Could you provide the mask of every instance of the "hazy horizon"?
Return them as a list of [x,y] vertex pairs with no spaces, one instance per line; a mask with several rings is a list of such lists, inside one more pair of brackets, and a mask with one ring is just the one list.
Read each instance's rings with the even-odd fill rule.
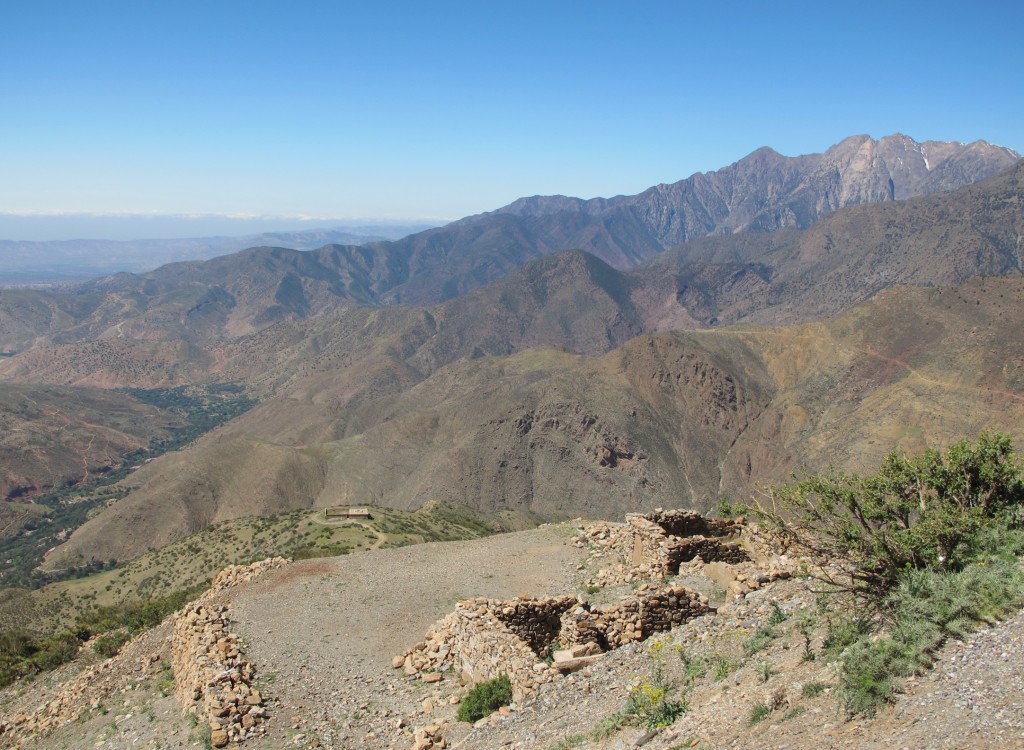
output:
[[294,8],[271,2],[79,3],[45,0],[4,8],[5,43],[0,51],[0,92],[10,111],[0,122],[0,212],[11,214],[125,214],[314,217],[461,217],[494,209],[527,195],[612,196],[718,169],[765,145],[787,156],[820,152],[850,135],[904,133],[919,141],[986,141],[1024,151],[1024,108],[1018,78],[1024,59],[1017,32],[1024,26],[1024,4],[986,1],[967,10],[954,3],[895,4],[869,0],[855,7],[805,2],[712,7],[658,0],[630,6],[612,2],[487,4],[398,2],[385,5],[313,1]]
[[213,215],[196,216],[161,214],[64,214],[60,215],[0,213],[0,240],[20,242],[60,242],[82,240],[102,240],[119,242],[149,240],[162,240],[252,236],[270,233],[280,233],[339,230],[362,234],[376,234],[383,228],[438,226],[447,223],[448,219],[340,218],[334,219],[287,217],[256,217]]

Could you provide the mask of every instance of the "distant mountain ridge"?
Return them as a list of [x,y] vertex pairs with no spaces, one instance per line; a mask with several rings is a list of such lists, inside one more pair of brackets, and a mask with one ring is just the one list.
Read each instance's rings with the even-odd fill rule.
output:
[[820,217],[845,206],[896,200],[958,189],[1009,168],[1021,156],[1015,151],[980,140],[968,144],[933,141],[919,143],[906,135],[896,134],[874,140],[866,135],[850,136],[821,154],[785,157],[768,147],[761,148],[733,164],[717,171],[697,174],[676,183],[657,185],[637,195],[586,200],[561,196],[537,196],[520,199],[491,213],[527,217],[574,211],[597,217],[611,210],[629,209],[638,213],[652,229],[659,243],[668,248],[703,236],[744,231],[769,231],[790,226],[805,228]]
[[[705,287],[724,272],[746,275],[753,286],[762,286],[754,276],[789,274],[780,264],[749,253],[751,248],[779,242],[761,239],[769,229],[810,226],[826,215],[872,201],[896,206],[895,197],[956,187],[1020,162],[1015,152],[980,141],[970,144],[919,143],[899,135],[874,141],[866,136],[850,137],[822,154],[788,158],[764,148],[724,169],[652,188],[636,196],[586,201],[561,197],[524,199],[492,213],[468,218],[393,241],[356,245],[329,244],[309,252],[263,246],[203,261],[176,262],[144,274],[120,274],[56,291],[0,290],[0,349],[18,352],[33,346],[111,337],[212,344],[257,331],[284,320],[302,320],[343,306],[429,305],[459,297],[539,258],[568,249],[580,249],[623,271],[658,257],[687,238],[679,262],[693,263],[689,248],[709,237],[737,238],[732,253],[743,266],[687,271],[709,273]],[[760,297],[751,300],[753,306],[775,306],[786,301]],[[976,272],[1002,272],[987,265]],[[696,316],[707,323],[719,315]],[[849,304],[865,297],[854,292]],[[765,265],[759,272],[751,263]]]

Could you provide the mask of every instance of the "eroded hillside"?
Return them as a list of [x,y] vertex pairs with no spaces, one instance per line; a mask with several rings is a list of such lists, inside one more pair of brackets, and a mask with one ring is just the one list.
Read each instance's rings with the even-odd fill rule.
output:
[[387,380],[375,379],[377,357],[293,379],[256,408],[183,451],[152,462],[130,478],[131,494],[85,525],[52,558],[54,564],[89,556],[100,544],[117,546],[119,559],[133,556],[212,522],[254,513],[364,502],[410,510],[433,498],[485,510],[523,509],[551,517],[579,515],[606,516],[663,505],[713,506],[721,496],[746,497],[762,483],[781,479],[802,468],[864,469],[892,448],[913,452],[991,427],[1018,434],[1024,404],[1021,320],[1024,279],[1010,277],[976,280],[954,288],[899,288],[828,321],[783,328],[722,328],[636,337],[607,355],[589,357],[541,347],[513,355],[456,361],[427,375],[408,364],[423,349],[413,343],[392,351]]

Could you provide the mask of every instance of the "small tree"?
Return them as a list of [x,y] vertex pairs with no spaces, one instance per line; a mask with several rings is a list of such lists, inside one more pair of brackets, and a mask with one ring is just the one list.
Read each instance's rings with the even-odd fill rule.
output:
[[760,514],[800,545],[843,567],[851,591],[878,602],[896,585],[900,573],[908,569],[960,569],[972,539],[983,529],[998,521],[1016,524],[1024,499],[1020,458],[1013,452],[1011,439],[1005,434],[985,432],[974,442],[962,440],[942,452],[932,449],[912,458],[889,452],[877,473],[867,476],[835,472],[806,478],[768,491],[760,505]]

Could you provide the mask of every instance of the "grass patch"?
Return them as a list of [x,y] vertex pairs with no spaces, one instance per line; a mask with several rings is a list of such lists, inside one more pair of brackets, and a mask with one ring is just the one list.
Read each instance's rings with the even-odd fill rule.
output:
[[815,698],[822,694],[827,690],[832,687],[830,684],[821,682],[813,682],[804,684],[801,691],[803,696],[807,698]]
[[569,750],[581,746],[587,742],[587,736],[582,734],[578,734],[565,738],[552,748],[555,750]]
[[590,733],[591,740],[599,741],[607,740],[620,730],[626,723],[626,717],[621,713],[616,713],[607,717],[599,722]]
[[744,644],[744,654],[749,657],[765,649],[777,637],[777,633],[772,625],[765,625],[758,628]]
[[748,725],[753,726],[761,722],[771,714],[772,710],[770,706],[764,702],[757,702],[752,707],[748,719]]

